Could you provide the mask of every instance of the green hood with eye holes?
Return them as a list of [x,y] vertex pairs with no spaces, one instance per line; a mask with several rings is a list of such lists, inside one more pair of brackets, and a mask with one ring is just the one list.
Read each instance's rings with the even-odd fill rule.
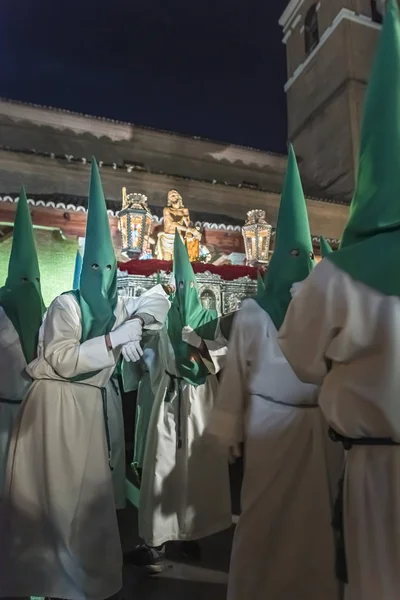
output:
[[182,329],[186,326],[190,326],[204,339],[213,340],[218,322],[218,316],[217,311],[204,309],[199,295],[197,281],[185,247],[178,232],[176,230],[174,246],[174,272],[176,284],[176,290],[167,319],[168,333],[175,355],[177,367],[181,377],[190,384],[196,386],[205,383],[208,371],[201,359],[197,350],[182,340]]
[[282,326],[291,298],[290,289],[294,283],[302,281],[308,276],[314,265],[314,258],[306,204],[295,154],[291,144],[289,148],[288,162],[277,222],[274,252],[268,267],[265,283],[265,291],[261,291],[257,296],[256,301],[270,316],[277,330]]
[[327,259],[355,280],[385,295],[400,297],[399,257],[400,249],[400,70],[400,14],[397,0],[389,0],[387,6],[374,63],[370,73],[368,87],[365,96],[359,150],[359,161],[356,188],[350,207],[348,221],[344,231],[339,249],[329,255]]
[[35,358],[37,349],[38,335],[45,309],[41,291],[39,266],[31,218],[25,191],[22,187],[17,207],[14,226],[12,249],[9,262],[8,276],[4,286],[0,290],[0,304],[13,325],[19,336],[22,349],[28,365]]
[[115,317],[114,313],[118,298],[117,289],[117,265],[108,218],[104,195],[96,159],[92,158],[91,174],[85,244],[80,278],[79,289],[68,293],[73,293],[80,304],[82,319],[82,342],[92,338],[104,335],[110,332],[115,322]]

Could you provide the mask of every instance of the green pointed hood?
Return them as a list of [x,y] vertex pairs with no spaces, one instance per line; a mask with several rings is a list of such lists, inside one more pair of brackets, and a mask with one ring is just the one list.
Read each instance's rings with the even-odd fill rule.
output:
[[73,289],[78,289],[80,284],[80,279],[82,267],[82,256],[80,251],[78,248],[76,256],[74,272],[73,281]]
[[325,258],[333,251],[330,245],[324,236],[320,236],[320,246],[321,258]]
[[40,276],[38,260],[31,218],[25,191],[22,187],[17,207],[14,226],[12,248],[9,262],[8,275],[5,285],[0,290],[0,304],[16,330],[19,336],[23,352],[28,364],[35,358],[37,349],[38,335],[45,309],[41,293]]
[[109,333],[114,325],[115,319],[114,311],[117,303],[117,265],[108,218],[105,200],[98,167],[95,159],[92,158],[91,174],[85,244],[80,279],[79,290],[75,294],[80,304],[82,316],[82,341]]
[[360,140],[358,173],[355,193],[350,208],[348,221],[344,232],[339,250],[329,255],[328,259],[355,279],[385,294],[400,296],[400,273],[398,261],[400,250],[400,39],[400,21],[397,1],[389,0],[365,98]]
[[176,292],[168,316],[168,331],[171,343],[174,349],[177,366],[182,378],[192,385],[199,385],[205,382],[208,372],[195,349],[182,341],[182,329],[186,326],[192,327],[205,339],[214,339],[218,315],[216,311],[204,309],[201,303],[196,278],[187,251],[178,232],[176,230],[174,246],[174,272],[176,283]]
[[291,288],[294,283],[304,280],[310,273],[314,265],[314,257],[309,225],[306,204],[295,154],[291,144],[289,148],[288,162],[277,222],[274,251],[267,271],[265,292],[256,299],[258,303],[270,316],[277,330],[281,327],[288,307],[291,300]]

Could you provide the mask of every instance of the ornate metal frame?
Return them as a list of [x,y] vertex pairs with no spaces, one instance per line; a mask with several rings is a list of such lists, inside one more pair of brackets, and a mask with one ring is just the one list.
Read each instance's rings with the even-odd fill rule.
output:
[[[199,287],[199,292],[200,296],[205,295],[215,299],[215,307],[219,315],[224,315],[237,310],[244,299],[255,295],[257,290],[257,282],[247,277],[242,278],[232,281],[225,281],[220,276],[208,272],[196,275]],[[123,272],[118,272],[118,289],[120,294],[125,296],[138,297],[147,290],[156,285],[158,279],[156,274],[146,277],[138,275],[129,275]],[[161,283],[167,284],[170,276],[163,272],[160,275]]]

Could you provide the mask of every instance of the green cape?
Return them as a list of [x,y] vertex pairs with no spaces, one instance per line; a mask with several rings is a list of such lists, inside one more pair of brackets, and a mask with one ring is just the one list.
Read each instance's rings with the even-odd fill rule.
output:
[[190,384],[196,386],[205,383],[208,371],[195,349],[182,340],[182,329],[186,326],[192,327],[204,339],[214,340],[218,318],[217,311],[204,309],[199,296],[196,278],[185,247],[178,232],[176,230],[174,246],[174,272],[176,283],[176,290],[167,319],[168,334],[175,353],[177,367],[181,377]]
[[256,301],[270,316],[277,330],[282,326],[291,298],[290,289],[294,283],[302,281],[308,276],[314,265],[314,257],[306,205],[299,172],[293,148],[290,144],[287,167],[277,222],[274,252],[268,267],[265,284],[265,291],[256,297]]
[[9,263],[7,279],[4,286],[0,290],[0,304],[13,325],[19,336],[22,349],[26,360],[28,364],[35,358],[37,350],[38,336],[45,308],[41,293],[40,276],[38,260],[31,218],[25,191],[22,187],[17,207],[14,226],[12,248]]
[[320,236],[320,248],[321,256],[322,258],[326,258],[333,251],[330,245],[324,236]]
[[362,122],[357,183],[355,192],[350,208],[349,217],[339,249],[326,258],[355,279],[384,294],[400,296],[400,271],[398,258],[400,254],[400,26],[399,6],[395,0],[389,0],[366,95]]
[[96,159],[92,158],[91,174],[85,244],[80,279],[79,289],[73,292],[80,305],[82,317],[82,342],[92,338],[104,335],[110,332],[115,322],[114,311],[118,300],[117,287],[117,264],[111,234],[104,195]]

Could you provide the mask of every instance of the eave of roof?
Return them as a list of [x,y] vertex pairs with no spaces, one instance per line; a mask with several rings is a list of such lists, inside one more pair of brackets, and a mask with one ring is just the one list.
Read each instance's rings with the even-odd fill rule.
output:
[[44,105],[16,100],[3,97],[0,97],[0,101],[5,102],[19,106],[25,106],[48,111],[91,119],[113,124],[133,127],[139,129],[161,133],[181,137],[224,145],[228,145],[236,148],[258,152],[273,156],[282,157],[286,157],[286,155],[281,153],[254,148],[250,146],[246,146],[209,138],[166,130],[143,125],[139,125],[129,122],[106,117],[93,115],[85,113],[81,113],[65,109]]
[[[147,169],[143,167],[130,164],[119,165],[116,163],[105,163],[99,159],[98,164],[100,168],[111,168],[114,170],[123,170],[129,173],[135,170],[148,173],[155,176],[160,175],[180,180],[189,181],[214,185],[222,185],[230,187],[255,191],[268,194],[278,194],[277,190],[266,189],[245,184],[235,184],[224,181],[210,180],[168,173]],[[29,149],[21,150],[14,149],[9,147],[0,145],[0,150],[11,153],[33,156],[75,164],[90,164],[90,161],[84,157],[75,157],[71,155],[58,155],[54,153],[47,153]],[[342,205],[348,205],[347,200],[329,197],[318,197],[308,194],[306,189],[305,191],[307,199],[328,203]]]

